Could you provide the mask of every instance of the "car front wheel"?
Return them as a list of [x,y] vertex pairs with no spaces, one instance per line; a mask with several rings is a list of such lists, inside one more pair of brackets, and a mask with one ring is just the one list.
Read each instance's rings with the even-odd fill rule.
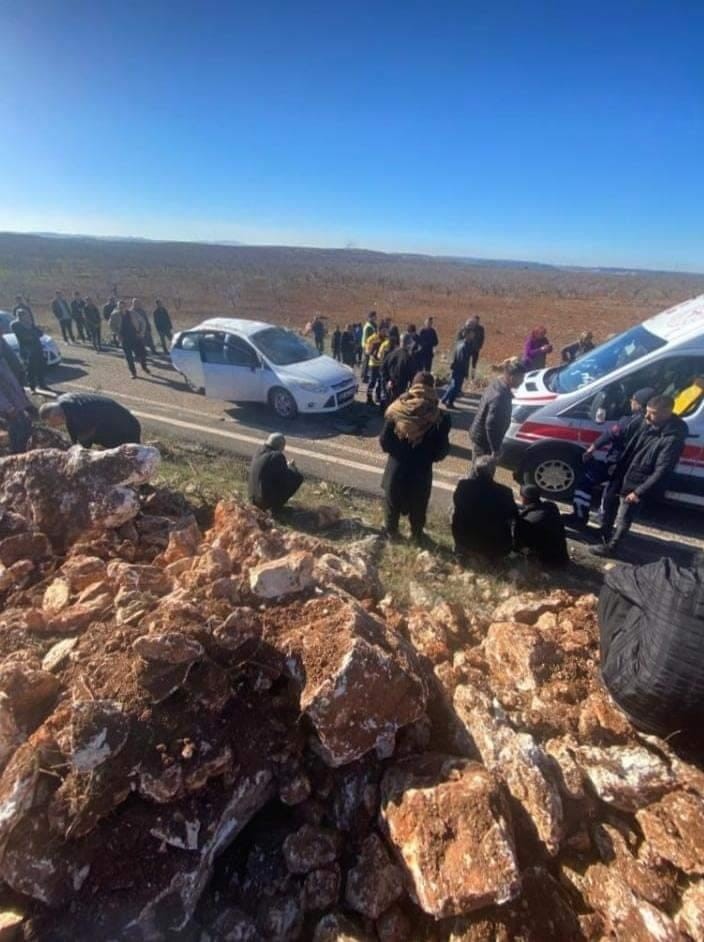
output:
[[524,483],[536,484],[545,497],[560,501],[567,501],[571,498],[577,478],[580,459],[579,453],[570,449],[558,449],[552,450],[544,450],[529,458],[524,468]]
[[269,395],[269,402],[272,408],[278,417],[285,420],[292,420],[298,415],[298,408],[295,400],[291,393],[282,388],[274,388]]

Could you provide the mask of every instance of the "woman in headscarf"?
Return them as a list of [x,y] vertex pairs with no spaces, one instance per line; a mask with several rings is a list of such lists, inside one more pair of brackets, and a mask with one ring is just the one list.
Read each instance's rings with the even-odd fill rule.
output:
[[416,374],[409,390],[393,402],[386,411],[384,428],[380,436],[381,449],[389,455],[381,484],[385,493],[385,529],[388,536],[397,538],[400,516],[409,515],[412,538],[418,545],[425,542],[424,529],[432,485],[432,465],[444,459],[449,451],[450,417],[440,409],[432,373],[421,372]]
[[547,355],[552,352],[553,348],[547,337],[547,331],[544,326],[540,326],[533,329],[525,341],[523,355],[523,361],[527,370],[536,370],[545,368]]

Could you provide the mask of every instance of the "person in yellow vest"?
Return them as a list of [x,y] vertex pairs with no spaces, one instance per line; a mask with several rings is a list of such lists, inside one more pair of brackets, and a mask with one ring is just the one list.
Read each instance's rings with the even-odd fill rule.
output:
[[674,407],[674,414],[681,416],[689,414],[694,411],[699,405],[704,397],[704,375],[694,378],[691,384],[676,395]]

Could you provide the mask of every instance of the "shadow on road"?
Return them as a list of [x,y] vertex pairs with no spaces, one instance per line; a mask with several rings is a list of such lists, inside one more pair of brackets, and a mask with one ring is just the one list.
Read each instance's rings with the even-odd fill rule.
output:
[[338,413],[317,415],[299,415],[296,419],[289,421],[281,419],[265,404],[254,403],[231,406],[225,409],[225,414],[238,423],[265,432],[284,432],[289,439],[324,440],[344,435],[368,439],[377,439],[383,425],[383,417],[378,409],[359,402],[354,402],[349,406]]

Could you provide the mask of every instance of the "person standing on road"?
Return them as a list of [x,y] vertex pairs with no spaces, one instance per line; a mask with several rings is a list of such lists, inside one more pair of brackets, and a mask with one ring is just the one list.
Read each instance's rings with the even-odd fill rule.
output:
[[451,374],[450,381],[441,401],[448,408],[453,408],[456,398],[461,394],[463,385],[469,373],[472,349],[469,337],[466,335],[456,343],[450,366]]
[[457,485],[453,497],[453,512],[451,525],[456,554],[461,555],[475,553],[494,559],[508,555],[513,547],[513,525],[518,513],[511,488],[495,482],[496,461],[484,454],[474,462],[469,476],[460,480]]
[[361,343],[362,345],[362,374],[361,379],[363,383],[368,383],[369,379],[369,364],[367,350],[367,344],[369,339],[372,335],[377,333],[377,311],[370,311],[367,317],[367,320],[362,329]]
[[320,315],[316,315],[311,324],[311,330],[316,348],[320,354],[324,353],[325,326]]
[[523,352],[523,361],[525,365],[526,371],[537,370],[545,368],[547,355],[552,352],[552,346],[547,337],[547,331],[544,326],[540,326],[533,329],[526,339]]
[[331,337],[331,351],[334,359],[341,362],[342,358],[341,351],[341,341],[342,333],[338,324],[336,325]]
[[24,378],[21,364],[4,338],[0,334],[0,416],[7,428],[10,452],[14,454],[25,452],[32,432],[32,422],[27,411],[33,408],[24,391]]
[[468,319],[458,333],[457,338],[458,341],[467,336],[471,337],[471,362],[469,375],[472,380],[476,377],[477,365],[480,353],[485,343],[485,328],[480,322],[480,318],[477,314]]
[[69,343],[75,343],[75,338],[73,332],[71,314],[71,309],[61,292],[57,291],[54,299],[52,303],[52,311],[60,326],[64,342]]
[[381,367],[383,358],[382,347],[388,338],[386,328],[381,328],[369,336],[365,349],[367,357],[368,373],[368,381],[366,397],[367,405],[381,404],[383,392],[382,387]]
[[[587,530],[594,490],[609,481],[620,459],[624,443],[624,432],[634,416],[643,416],[648,402],[655,394],[655,388],[646,387],[635,392],[630,399],[630,414],[623,417],[616,423],[609,426],[584,452],[582,456],[583,467],[576,483],[573,495],[573,513],[565,518],[565,524],[579,530]],[[606,456],[603,461],[594,457],[595,453],[606,448]]]
[[357,355],[357,345],[353,325],[347,324],[341,335],[340,342],[340,354],[343,363],[351,368],[355,366]]
[[391,403],[408,390],[416,372],[410,352],[413,342],[413,338],[405,333],[401,338],[400,346],[391,350],[382,362],[382,381],[387,401]]
[[304,479],[293,461],[287,462],[284,454],[286,439],[282,434],[276,433],[269,436],[264,444],[254,455],[250,466],[248,480],[248,498],[254,505],[263,510],[280,511],[289,499],[298,491]]
[[438,335],[433,325],[433,317],[427,317],[418,335],[418,343],[420,348],[419,355],[419,359],[420,367],[423,371],[432,372],[432,366],[435,350],[439,343]]
[[385,497],[385,534],[391,538],[398,538],[400,516],[409,515],[412,539],[421,546],[425,541],[424,529],[432,486],[432,465],[443,460],[449,452],[450,417],[440,410],[432,374],[421,372],[415,375],[410,389],[394,401],[386,410],[384,427],[379,439],[381,447],[388,457],[382,481]]
[[686,422],[673,414],[674,402],[671,396],[654,396],[647,404],[645,416],[635,415],[623,430],[623,449],[608,486],[604,501],[601,536],[603,545],[592,548],[591,552],[598,556],[609,557],[617,554],[618,549],[644,502],[663,493],[669,476],[679,461],[685,446],[688,429]]
[[39,411],[40,419],[55,428],[65,427],[73,443],[88,448],[95,444],[108,448],[113,448],[126,443],[141,443],[141,427],[135,416],[127,409],[111,398],[98,394],[74,392],[60,395],[55,402],[44,404]]
[[518,551],[526,550],[534,554],[541,563],[548,567],[561,567],[570,563],[564,526],[557,505],[550,501],[542,501],[540,490],[536,485],[528,484],[521,487],[521,504],[515,526],[514,535],[514,548]]
[[32,324],[35,325],[36,323],[32,309],[29,303],[24,296],[18,294],[15,298],[15,304],[12,312],[15,319],[17,318],[20,310],[24,310],[27,311],[30,317]]
[[101,329],[102,323],[99,309],[90,297],[86,297],[83,312],[86,330],[88,338],[97,352],[101,352]]
[[577,341],[563,347],[561,351],[561,361],[566,364],[570,363],[594,349],[593,336],[592,331],[583,331],[580,335]]
[[45,362],[41,340],[42,332],[34,323],[30,313],[26,308],[22,307],[18,309],[18,315],[11,325],[11,329],[17,339],[20,357],[24,366],[28,383],[32,392],[35,392],[38,387],[45,388]]
[[85,330],[84,311],[84,302],[79,292],[75,292],[70,306],[71,310],[71,317],[76,329],[79,340],[84,341],[87,339]]
[[512,404],[512,391],[522,383],[525,373],[525,368],[522,362],[514,357],[502,363],[501,375],[492,381],[482,396],[470,430],[470,436],[474,461],[483,456],[488,456],[498,460],[504,438],[510,424]]
[[110,315],[108,324],[112,339],[113,346],[117,347],[121,347],[120,333],[123,315],[125,306],[125,302],[118,302],[114,307]]
[[156,352],[151,327],[148,317],[138,298],[133,298],[130,310],[131,317],[140,338],[145,348],[149,348],[150,352],[155,356]]
[[172,336],[173,327],[169,313],[160,299],[156,299],[156,305],[153,314],[154,325],[159,337],[164,353],[168,355]]
[[[118,318],[115,323],[118,328],[118,334],[126,362],[133,379],[137,378],[135,363],[135,358],[145,373],[150,373],[147,363],[145,346],[134,319],[137,315],[133,315],[133,310],[128,310],[125,301],[119,300],[117,310]],[[113,320],[111,315],[111,328]],[[143,324],[140,324],[143,332]]]
[[102,316],[105,321],[109,322],[111,314],[116,307],[117,303],[115,297],[111,296],[102,309]]

